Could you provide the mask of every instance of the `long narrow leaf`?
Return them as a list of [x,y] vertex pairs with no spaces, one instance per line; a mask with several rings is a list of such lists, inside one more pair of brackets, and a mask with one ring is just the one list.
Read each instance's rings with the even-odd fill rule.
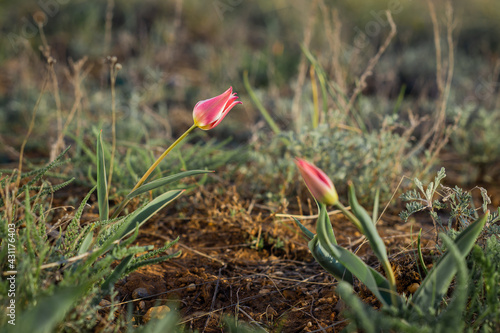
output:
[[[422,309],[433,307],[435,301],[440,299],[446,292],[453,278],[457,271],[457,267],[454,259],[447,251],[440,259],[431,270],[414,295],[413,302],[416,306]],[[454,244],[459,251],[462,258],[466,257],[474,245],[476,240],[483,228],[488,218],[489,211],[483,217],[477,220],[461,232],[459,236],[455,239]]]
[[377,231],[372,219],[367,212],[358,202],[355,193],[354,185],[351,183],[348,188],[348,195],[352,213],[357,217],[361,224],[363,233],[367,238],[374,253],[380,261],[390,281],[395,285],[395,279],[389,261],[385,244]]
[[110,276],[103,282],[102,289],[104,292],[109,293],[111,290],[111,288],[115,283],[126,271],[128,266],[132,260],[134,256],[135,255],[131,254],[124,258],[123,258],[119,265],[114,269]]
[[423,258],[421,244],[421,234],[422,230],[421,228],[418,235],[417,246],[418,258],[424,272],[427,276],[428,271]]
[[[340,262],[355,276],[380,300],[383,305],[389,305],[398,306],[401,301],[400,297],[396,295],[396,297],[391,297],[392,294],[388,280],[375,270],[366,264],[357,256],[348,250],[336,245],[335,247],[336,259]],[[395,299],[396,303],[393,303]]]
[[295,222],[297,225],[308,239],[308,240],[312,240],[314,238],[315,234],[307,229],[299,220],[294,217],[292,217]]
[[159,196],[142,208],[133,213],[128,219],[128,220],[118,232],[119,234],[118,238],[122,238],[128,235],[133,232],[136,227],[136,225],[141,226],[161,209],[176,199],[181,195],[184,190],[173,190],[165,193]]
[[135,190],[129,193],[126,197],[126,199],[131,199],[141,194],[168,184],[179,180],[183,178],[191,176],[201,174],[212,173],[215,171],[203,170],[190,170],[173,175],[162,178],[148,183],[141,186]]
[[[351,274],[355,276],[370,289],[375,296],[385,305],[394,305],[399,300],[396,295],[391,296],[390,285],[388,281],[379,273],[364,263],[358,256],[338,245],[337,244],[330,221],[328,217],[326,208],[324,204],[320,204],[320,211],[317,223],[317,233],[318,243],[325,251],[324,257],[328,259],[327,255],[331,256],[346,270]],[[374,228],[371,219],[367,222]],[[311,242],[310,248],[315,244]],[[323,254],[319,250],[318,254]],[[326,259],[326,262],[331,261]]]
[[248,92],[250,97],[259,111],[260,111],[262,115],[275,134],[279,134],[281,131],[269,113],[257,97],[252,88],[249,82],[248,77],[248,71],[245,71],[243,77],[244,85]]
[[105,220],[109,219],[109,207],[107,187],[107,181],[105,163],[102,141],[102,130],[98,136],[96,152],[97,176],[97,190],[98,200],[99,214],[100,220]]
[[436,332],[462,332],[464,327],[464,321],[463,317],[457,318],[457,314],[464,313],[467,303],[468,294],[467,292],[468,272],[465,258],[461,256],[460,252],[451,239],[443,233],[442,238],[445,245],[447,246],[449,255],[455,262],[455,266],[457,269],[457,282],[454,288],[453,297],[452,299],[444,311],[440,314],[438,324],[436,328]]

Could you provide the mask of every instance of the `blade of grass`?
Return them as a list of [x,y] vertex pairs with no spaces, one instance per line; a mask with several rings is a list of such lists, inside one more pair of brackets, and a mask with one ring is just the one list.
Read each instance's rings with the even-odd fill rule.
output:
[[257,97],[250,84],[248,78],[248,71],[245,71],[243,77],[244,81],[244,85],[250,97],[254,103],[257,108],[261,113],[264,118],[275,134],[279,134],[281,131],[268,112]]
[[109,220],[109,206],[108,197],[106,176],[106,172],[103,148],[102,141],[102,129],[98,136],[96,153],[97,175],[97,190],[98,200],[99,214],[100,220]]
[[428,270],[423,259],[422,251],[421,246],[421,235],[422,229],[420,229],[418,236],[417,242],[418,258],[423,270],[426,276],[428,274]]
[[122,239],[128,235],[133,232],[137,225],[141,226],[161,209],[179,197],[185,190],[173,190],[165,193],[159,196],[142,208],[137,210],[129,217],[127,222],[123,226],[120,231],[117,232],[118,236],[117,239]]
[[126,197],[126,199],[131,199],[145,192],[147,192],[168,184],[190,176],[201,174],[212,173],[215,171],[203,170],[190,170],[173,175],[161,178],[148,183],[141,186],[135,190],[129,193]]
[[[433,267],[413,296],[413,303],[420,308],[425,309],[433,305],[435,301],[441,299],[446,292],[457,270],[453,256],[451,256],[447,251]],[[473,247],[477,238],[481,232],[489,216],[489,211],[482,218],[471,224],[461,232],[454,242],[460,253],[461,257],[465,258]]]

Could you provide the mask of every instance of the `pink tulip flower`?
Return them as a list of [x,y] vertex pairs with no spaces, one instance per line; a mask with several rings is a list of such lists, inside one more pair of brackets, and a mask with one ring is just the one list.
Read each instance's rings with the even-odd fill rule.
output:
[[234,106],[238,104],[242,104],[241,101],[237,101],[238,97],[236,93],[232,93],[232,86],[226,91],[220,95],[197,103],[194,108],[193,113],[194,124],[202,130],[209,130],[217,126]]
[[327,205],[332,205],[338,203],[338,195],[334,186],[330,179],[322,170],[318,168],[314,165],[300,158],[296,158],[295,162],[307,186],[311,193],[318,201]]

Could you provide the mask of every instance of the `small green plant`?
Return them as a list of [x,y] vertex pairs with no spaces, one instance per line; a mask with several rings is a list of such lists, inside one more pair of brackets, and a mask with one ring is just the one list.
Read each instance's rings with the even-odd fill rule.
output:
[[[295,221],[309,240],[309,248],[318,263],[336,278],[340,283],[337,291],[351,308],[352,329],[360,328],[369,332],[387,329],[402,331],[410,331],[417,326],[426,327],[430,331],[441,331],[445,329],[460,330],[464,325],[463,321],[454,319],[454,314],[461,313],[466,309],[467,294],[467,268],[465,259],[471,250],[489,218],[489,212],[466,227],[453,240],[445,234],[440,234],[447,250],[433,266],[415,293],[409,297],[397,294],[394,276],[383,241],[376,230],[376,216],[371,217],[368,213],[357,201],[353,184],[349,185],[348,195],[351,211],[347,210],[340,202],[332,182],[321,169],[301,159],[297,159],[297,165],[307,186],[318,202],[319,212],[315,234],[306,229],[296,218]],[[384,276],[366,264],[357,256],[348,250],[337,244],[331,223],[328,217],[326,205],[336,205],[367,239],[374,253],[380,261],[386,276]],[[352,293],[353,277],[355,277],[369,289],[381,303],[384,317],[361,303]],[[446,306],[442,306],[443,298],[446,294],[455,275],[458,277],[453,299]],[[430,196],[437,185],[431,185],[429,191]],[[391,320],[381,320],[387,317]]]
[[[333,175],[332,180],[339,185],[338,191],[345,194],[347,190],[344,179],[351,176],[355,186],[360,190],[360,201],[365,202],[371,201],[380,192],[381,200],[388,199],[392,188],[399,180],[396,175],[401,174],[402,170],[418,163],[414,157],[403,160],[401,156],[408,143],[405,137],[385,129],[375,132],[360,133],[357,129],[332,128],[327,124],[320,124],[316,129],[306,129],[298,134],[292,131],[283,131],[270,139],[262,136],[262,145],[258,142],[250,157],[257,167],[241,170],[251,178],[263,179],[261,182],[252,182],[255,192],[272,191],[276,192],[291,191],[294,178],[296,172],[292,160],[293,156],[301,156],[313,161],[326,172]],[[274,177],[279,177],[283,182],[268,181]],[[267,185],[262,188],[258,188],[262,183]]]
[[[481,209],[484,215],[488,210],[488,206],[491,202],[486,190],[480,187],[475,187],[481,194],[482,201],[480,208],[476,208],[471,191],[466,191],[456,186],[452,188],[442,185],[441,182],[446,176],[445,168],[441,168],[432,182],[425,187],[418,178],[413,179],[417,189],[411,190],[401,195],[401,199],[406,202],[406,209],[402,211],[399,215],[405,223],[412,215],[422,211],[428,212],[438,233],[438,228],[452,236],[454,230],[461,230],[469,225],[479,217],[478,210]],[[494,223],[500,220],[499,212],[492,212],[489,216],[486,230],[496,225]]]
[[[44,175],[51,169],[63,163],[62,158],[69,148],[62,153],[51,163],[39,169],[25,174],[15,171],[7,176],[0,175],[1,206],[0,211],[0,235],[2,240],[0,252],[0,264],[5,278],[0,282],[1,302],[6,308],[11,305],[11,317],[3,316],[0,322],[0,327],[9,332],[49,332],[70,330],[72,326],[93,329],[98,323],[101,300],[105,297],[112,298],[111,308],[105,317],[108,324],[102,331],[117,331],[114,313],[114,286],[117,281],[140,267],[159,263],[177,256],[180,252],[168,253],[169,249],[177,242],[178,238],[157,249],[148,245],[144,246],[132,245],[137,237],[141,226],[162,209],[180,196],[185,190],[171,190],[161,194],[128,214],[120,214],[131,199],[186,177],[212,172],[204,170],[191,170],[149,181],[149,176],[172,149],[197,127],[207,130],[216,126],[238,102],[230,87],[224,94],[198,103],[194,109],[194,124],[158,158],[118,205],[110,210],[109,193],[106,165],[106,157],[101,134],[97,137],[95,164],[97,168],[95,185],[85,197],[67,225],[61,224],[49,225],[48,195],[69,184],[71,180],[56,186],[50,186],[45,182],[40,183]],[[83,224],[81,220],[88,201],[95,190],[97,196],[99,217],[98,221]],[[176,320],[174,315],[170,315],[159,321],[154,321],[147,325],[147,331],[175,331]],[[22,170],[22,153],[19,170]],[[91,316],[92,321],[83,315]]]
[[469,104],[455,110],[456,115],[460,115],[459,119],[457,129],[450,138],[453,149],[457,152],[462,159],[473,166],[471,172],[466,173],[472,175],[465,181],[482,182],[491,182],[499,176],[500,172],[497,167],[500,161],[500,141],[497,134],[500,130],[500,114],[499,110],[490,110],[483,107],[479,107],[474,104]]

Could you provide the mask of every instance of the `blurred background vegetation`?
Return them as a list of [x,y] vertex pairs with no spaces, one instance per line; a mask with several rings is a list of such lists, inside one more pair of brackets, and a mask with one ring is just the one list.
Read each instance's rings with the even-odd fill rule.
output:
[[[328,0],[0,0],[0,170],[5,175],[17,168],[23,141],[34,116],[34,125],[24,152],[23,172],[28,172],[54,159],[67,145],[72,162],[59,165],[57,173],[45,169],[47,176],[66,180],[75,176],[73,187],[66,188],[54,204],[77,206],[96,181],[95,139],[102,128],[106,162],[111,160],[113,141],[113,104],[116,110],[116,151],[110,195],[111,202],[126,194],[157,156],[192,124],[192,108],[199,101],[223,93],[231,85],[241,98],[243,105],[237,105],[218,127],[208,132],[198,130],[170,154],[153,177],[190,169],[209,169],[218,171],[202,178],[200,182],[224,180],[216,192],[224,195],[228,183],[235,184],[242,200],[265,201],[274,213],[280,204],[284,211],[296,213],[295,198],[310,199],[304,185],[297,175],[293,157],[301,156],[324,168],[345,200],[346,180],[353,180],[364,205],[372,201],[379,191],[384,204],[392,199],[394,190],[412,186],[408,180],[417,177],[424,182],[431,180],[437,171],[443,165],[446,168],[449,182],[473,189],[475,185],[498,191],[500,177],[500,2],[498,0],[412,1],[411,0],[329,1]],[[96,320],[88,320],[87,314],[97,316],[88,302],[77,302],[80,309],[65,325],[94,327]],[[33,300],[59,282],[59,271],[43,282],[44,288],[24,289],[24,299]],[[480,260],[492,286],[499,286],[495,278],[497,259]],[[497,312],[488,313],[480,302],[468,314],[498,314],[498,289],[478,287],[492,292]],[[43,275],[28,274],[20,285],[42,286]],[[26,270],[42,261],[36,255],[29,261],[18,255]],[[37,207],[51,212],[52,199],[44,199]],[[485,253],[498,258],[498,241]],[[43,250],[51,246],[40,235],[38,244]],[[23,234],[22,242],[31,242],[30,233]],[[80,289],[65,297],[80,298]],[[493,196],[492,206],[499,206],[498,195]],[[89,300],[99,291],[95,287],[87,298]],[[58,215],[40,214],[56,221]],[[193,188],[193,185],[180,184],[179,187]],[[52,304],[63,303],[55,297]],[[125,327],[125,317],[118,322]]]
[[[298,186],[291,157],[303,155],[327,169],[334,181],[344,183],[346,178],[356,178],[362,195],[370,197],[378,187],[387,195],[403,175],[413,176],[445,163],[449,172],[455,171],[461,183],[491,182],[498,178],[500,140],[490,126],[499,123],[498,75],[500,70],[500,2],[492,0],[454,1],[451,10],[442,1],[433,5],[437,26],[433,26],[431,3],[405,0],[385,1],[271,1],[213,0],[141,1],[129,0],[99,1],[67,0],[25,1],[3,0],[0,6],[0,160],[5,163],[15,161],[45,79],[49,78],[36,113],[36,126],[26,147],[28,156],[37,159],[50,157],[59,133],[64,132],[64,144],[71,144],[75,170],[85,180],[97,129],[103,128],[106,141],[111,142],[111,112],[110,71],[105,57],[114,55],[122,66],[116,79],[117,138],[121,161],[117,164],[130,166],[117,181],[124,186],[131,186],[130,174],[141,173],[149,156],[143,152],[135,161],[130,152],[147,147],[156,155],[191,124],[191,110],[196,102],[220,93],[232,85],[243,101],[219,127],[209,133],[198,131],[189,144],[199,144],[196,152],[206,150],[202,164],[193,153],[186,159],[181,156],[165,168],[170,170],[203,166],[210,168],[222,164],[255,180],[248,189],[268,196],[289,194]],[[391,31],[385,10],[390,10],[398,31],[371,70],[366,70]],[[437,119],[444,98],[446,116],[439,131],[427,138]],[[268,110],[280,131],[273,133],[255,103]],[[436,76],[445,83],[452,67],[450,93],[443,96]],[[436,32],[439,37],[441,74],[437,74]],[[53,66],[57,84],[50,75],[47,54],[57,61]],[[452,23],[453,53],[451,59],[447,35]],[[245,71],[254,95],[253,101],[243,81]],[[354,93],[366,71],[365,82],[359,94]],[[319,125],[310,120],[320,108]],[[353,95],[352,106],[347,103]]]

